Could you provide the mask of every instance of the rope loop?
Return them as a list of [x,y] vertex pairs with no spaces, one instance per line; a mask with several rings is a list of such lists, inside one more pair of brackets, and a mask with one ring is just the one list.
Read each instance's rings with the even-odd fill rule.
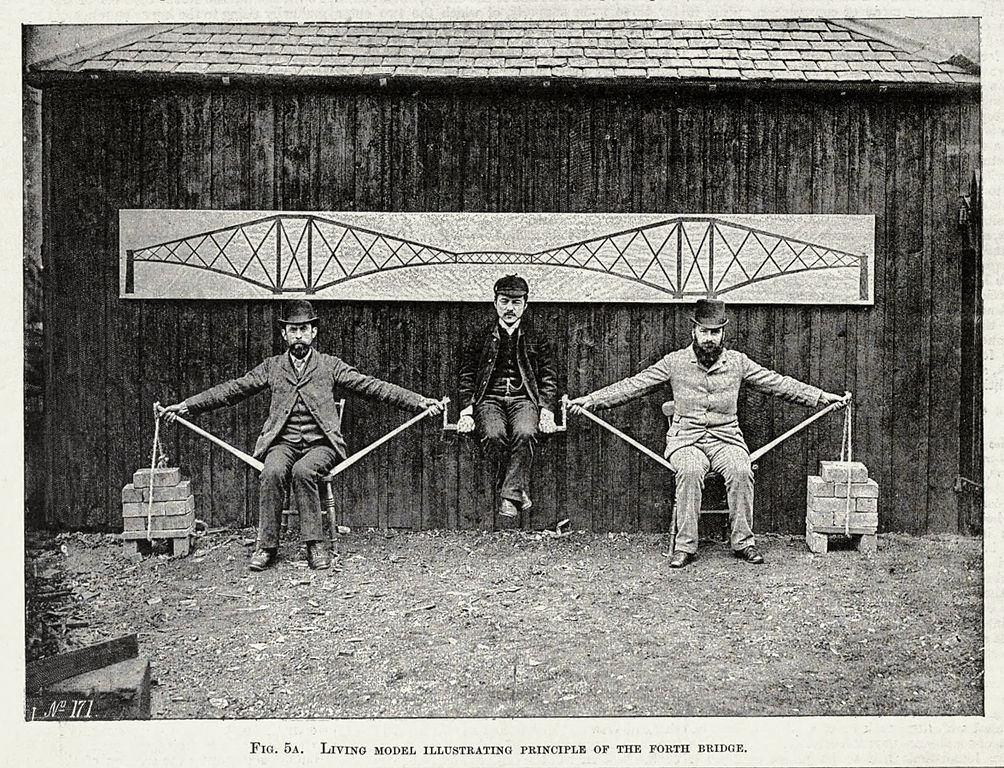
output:
[[147,529],[147,540],[153,542],[152,529],[154,476],[158,461],[162,454],[159,438],[159,428],[161,419],[159,402],[154,404],[154,414],[155,424],[152,451],[151,466],[148,493],[149,497],[148,502]]
[[850,537],[851,489],[851,469],[849,465],[852,460],[852,402],[848,401],[845,412],[840,458],[841,463],[847,462],[847,489],[845,507],[845,535]]

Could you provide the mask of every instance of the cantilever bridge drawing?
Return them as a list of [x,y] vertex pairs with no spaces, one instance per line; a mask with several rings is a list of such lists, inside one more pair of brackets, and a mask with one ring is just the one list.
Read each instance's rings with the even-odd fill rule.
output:
[[500,275],[517,271],[531,281],[535,301],[615,301],[690,302],[699,297],[718,296],[737,303],[871,304],[874,220],[872,216],[737,214],[701,215],[536,213],[532,214],[355,212],[322,213],[147,210],[120,211],[121,295],[126,298],[282,298],[305,295],[317,299],[472,301],[490,300],[490,287]]

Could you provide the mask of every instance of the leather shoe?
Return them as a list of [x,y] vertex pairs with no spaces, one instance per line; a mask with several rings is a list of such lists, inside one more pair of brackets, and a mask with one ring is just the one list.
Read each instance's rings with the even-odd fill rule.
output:
[[507,498],[503,498],[500,503],[499,514],[501,517],[514,518],[518,516],[518,511],[514,502]]
[[521,491],[521,509],[524,511],[528,510],[532,507],[533,503],[532,499],[526,491]]
[[747,562],[754,564],[760,564],[764,563],[764,556],[757,550],[755,546],[750,546],[741,550],[733,551],[734,556]]
[[688,552],[677,550],[672,555],[669,565],[672,568],[681,568],[687,565],[695,559],[696,555]]
[[274,550],[264,549],[257,549],[252,556],[249,565],[249,570],[257,572],[263,571],[275,562],[276,554]]
[[307,557],[309,566],[313,569],[321,570],[329,568],[331,564],[331,558],[324,543],[315,541],[307,544]]

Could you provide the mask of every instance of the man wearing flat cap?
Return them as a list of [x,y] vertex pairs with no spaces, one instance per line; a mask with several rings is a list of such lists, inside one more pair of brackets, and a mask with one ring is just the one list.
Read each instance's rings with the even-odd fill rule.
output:
[[313,349],[318,335],[318,319],[309,301],[295,300],[286,302],[279,323],[288,351],[267,359],[246,374],[213,387],[163,409],[167,422],[179,415],[197,414],[237,403],[268,388],[271,394],[270,411],[252,454],[265,463],[260,478],[260,515],[257,545],[249,566],[252,571],[262,571],[274,562],[279,542],[279,520],[288,493],[300,516],[301,540],[305,544],[310,568],[323,569],[330,567],[330,557],[323,539],[318,482],[347,453],[334,394],[335,386],[348,389],[365,397],[409,409],[442,409],[441,402],[365,374],[338,358]]
[[534,449],[538,433],[553,433],[556,429],[554,415],[556,392],[555,370],[548,339],[535,331],[525,315],[528,297],[528,283],[516,274],[501,277],[494,285],[494,318],[471,337],[462,351],[459,367],[459,396],[461,412],[457,431],[464,433],[475,431],[496,469],[496,487],[499,497],[497,511],[503,521],[515,522],[520,510],[526,511],[531,507],[530,478]]
[[755,389],[807,407],[845,401],[843,397],[803,383],[763,367],[744,354],[724,346],[725,304],[717,299],[698,299],[692,315],[692,345],[667,355],[641,372],[569,402],[569,410],[610,408],[632,400],[668,383],[671,387],[676,408],[667,435],[665,455],[676,471],[676,496],[678,531],[670,567],[684,567],[697,555],[698,519],[705,474],[712,469],[725,480],[730,518],[730,541],[734,556],[750,563],[763,563],[751,529],[753,510],[753,475],[748,450],[737,420],[737,402],[740,388],[744,383]]

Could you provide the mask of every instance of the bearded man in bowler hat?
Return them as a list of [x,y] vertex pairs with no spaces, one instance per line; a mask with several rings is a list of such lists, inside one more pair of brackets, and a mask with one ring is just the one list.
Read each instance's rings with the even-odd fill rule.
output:
[[530,480],[534,449],[538,433],[553,433],[556,429],[554,414],[556,391],[555,369],[549,342],[545,334],[538,334],[524,316],[528,301],[528,283],[516,274],[501,277],[494,285],[494,307],[496,316],[469,339],[461,354],[459,369],[459,396],[461,408],[458,431],[462,433],[476,432],[490,459],[496,466],[496,488],[499,495],[498,513],[503,520],[514,521],[520,510],[527,511],[531,507]]
[[727,348],[724,343],[724,329],[728,322],[724,301],[709,299],[697,300],[692,317],[692,345],[667,355],[641,372],[569,402],[569,410],[610,408],[627,402],[667,383],[671,386],[676,408],[667,435],[665,455],[676,471],[676,496],[678,531],[670,567],[683,568],[697,556],[698,520],[705,474],[712,469],[723,477],[727,491],[733,555],[755,565],[764,562],[751,529],[753,510],[753,476],[749,453],[737,420],[737,401],[743,383],[756,390],[809,407],[846,401],[842,396],[825,391],[763,367],[744,354]]
[[265,463],[260,478],[260,515],[257,545],[249,564],[251,571],[261,571],[274,563],[279,543],[279,520],[288,493],[300,516],[301,541],[306,545],[309,567],[326,570],[331,562],[323,537],[318,483],[347,452],[333,390],[337,387],[348,389],[365,397],[409,409],[442,411],[441,402],[362,373],[336,356],[324,354],[313,348],[318,335],[318,319],[309,301],[302,300],[287,301],[279,324],[288,351],[267,359],[241,377],[223,383],[162,409],[168,422],[178,415],[196,414],[237,403],[268,388],[271,394],[270,411],[252,454]]

